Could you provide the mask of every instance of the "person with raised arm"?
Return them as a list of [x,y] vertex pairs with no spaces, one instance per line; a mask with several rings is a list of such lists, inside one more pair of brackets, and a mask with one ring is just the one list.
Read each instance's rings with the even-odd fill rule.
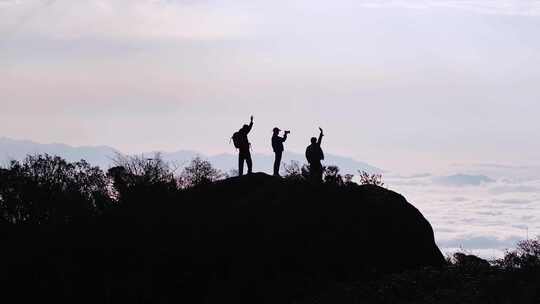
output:
[[324,169],[321,163],[322,160],[324,160],[324,154],[321,147],[322,139],[324,135],[322,128],[319,127],[320,133],[318,139],[315,137],[311,137],[311,144],[307,147],[305,155],[308,162],[309,163],[310,175],[312,179],[317,182],[322,182],[323,171]]
[[240,130],[234,133],[232,138],[235,147],[239,150],[238,161],[238,172],[239,176],[243,176],[244,161],[246,162],[248,169],[248,174],[252,174],[252,160],[250,150],[251,145],[248,139],[248,135],[251,130],[253,126],[253,116],[250,116],[250,125],[244,124]]

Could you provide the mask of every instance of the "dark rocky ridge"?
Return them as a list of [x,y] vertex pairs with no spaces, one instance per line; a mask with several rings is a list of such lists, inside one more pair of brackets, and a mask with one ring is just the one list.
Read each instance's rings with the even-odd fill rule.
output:
[[167,193],[142,192],[132,204],[105,215],[91,223],[79,223],[56,227],[8,226],[2,227],[7,236],[4,240],[2,285],[28,300],[61,299],[86,303],[111,303],[120,301],[158,303],[180,302],[199,303],[247,302],[252,303],[289,303],[303,298],[326,286],[340,282],[369,281],[380,274],[429,266],[442,266],[445,260],[435,243],[431,226],[421,213],[397,193],[376,186],[356,186],[314,185],[301,181],[284,180],[259,173],[239,178],[232,178],[172,195]]
[[[328,250],[335,253],[330,254],[346,266],[347,257],[353,265],[363,261],[366,268],[387,269],[391,270],[412,267],[441,265],[445,260],[435,243],[432,227],[417,209],[406,201],[404,197],[392,191],[379,187],[367,185],[363,186],[337,187],[330,185],[313,185],[304,182],[284,181],[261,173],[239,178],[232,178],[188,192],[189,201],[196,201],[203,204],[208,204],[208,210],[212,210],[216,204],[224,204],[216,208],[225,208],[230,209],[214,213],[215,217],[227,214],[233,217],[226,219],[208,219],[209,222],[228,222],[235,226],[243,226],[251,235],[245,235],[237,231],[228,236],[246,237],[246,241],[260,240],[263,247],[284,249],[282,253],[300,251],[305,251],[308,257],[310,250]],[[294,240],[293,244],[283,244],[282,240]]]

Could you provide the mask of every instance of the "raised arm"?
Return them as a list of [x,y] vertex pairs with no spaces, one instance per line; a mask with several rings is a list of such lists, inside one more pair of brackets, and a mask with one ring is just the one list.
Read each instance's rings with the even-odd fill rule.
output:
[[251,116],[250,121],[250,123],[248,127],[247,132],[248,133],[250,132],[253,126],[253,116]]
[[320,133],[317,144],[320,145],[321,145],[323,136],[324,136],[322,128],[319,127]]

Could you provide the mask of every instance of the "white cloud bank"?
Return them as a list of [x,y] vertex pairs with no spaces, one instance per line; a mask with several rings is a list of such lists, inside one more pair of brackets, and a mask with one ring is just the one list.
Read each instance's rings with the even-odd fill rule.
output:
[[[501,257],[506,249],[514,248],[517,242],[540,234],[540,178],[522,179],[518,177],[511,178],[500,178],[489,183],[474,183],[464,186],[460,184],[452,186],[447,184],[440,185],[435,178],[425,176],[411,179],[390,178],[386,181],[389,188],[401,193],[424,214],[434,228],[436,241],[444,252],[449,253],[459,250],[463,250],[486,257]],[[498,173],[502,176],[507,169],[501,168]]]

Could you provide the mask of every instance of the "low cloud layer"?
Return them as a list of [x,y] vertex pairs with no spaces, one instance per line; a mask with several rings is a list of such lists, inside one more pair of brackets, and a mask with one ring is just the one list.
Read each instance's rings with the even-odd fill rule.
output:
[[481,175],[456,174],[454,175],[438,177],[434,178],[433,181],[438,184],[448,186],[454,187],[473,186],[479,186],[483,184],[492,183],[495,181],[487,176]]
[[[510,178],[500,178],[494,179],[485,176],[481,178],[482,182],[467,183],[441,184],[437,181],[448,177],[447,176],[438,178],[426,177],[419,177],[415,179],[394,177],[386,181],[389,188],[404,194],[409,201],[418,208],[431,223],[434,229],[437,243],[447,253],[462,250],[487,257],[500,257],[506,249],[514,248],[517,242],[540,234],[540,180],[536,178],[521,178],[517,176]],[[514,175],[506,168],[500,165],[498,175]]]
[[380,0],[378,1],[365,1],[367,2],[362,4],[367,7],[392,7],[414,9],[434,9],[447,8],[464,10],[476,13],[485,14],[516,15],[536,16],[540,14],[540,1],[534,0],[515,1],[497,0],[492,1],[488,0],[468,0],[466,1],[460,0]]

